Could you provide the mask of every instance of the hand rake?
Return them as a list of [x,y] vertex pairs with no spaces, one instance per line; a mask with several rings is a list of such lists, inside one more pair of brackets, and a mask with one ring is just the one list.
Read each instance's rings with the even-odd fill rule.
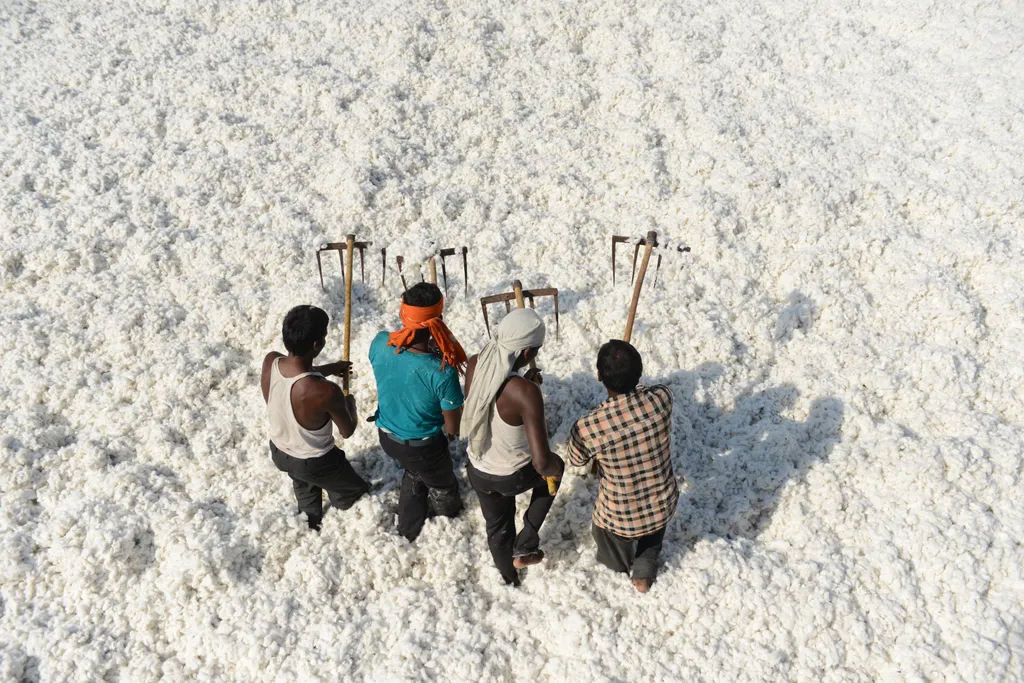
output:
[[361,272],[361,279],[365,284],[365,264],[364,257],[365,249],[373,243],[366,241],[358,242],[354,241],[354,235],[349,235],[351,241],[325,243],[320,245],[316,252],[316,256],[321,285],[322,289],[325,289],[323,277],[322,262],[321,256],[324,251],[338,251],[339,255],[339,260],[343,273],[346,269],[345,258],[346,251],[350,260],[353,258],[353,249],[359,249]]
[[[480,298],[486,328],[490,336],[489,320],[487,308],[488,304],[497,303],[505,303],[506,313],[511,311],[510,301],[515,300],[517,308],[525,308],[525,300],[529,298],[531,308],[535,308],[535,297],[552,296],[554,301],[556,328],[556,340],[558,340],[559,330],[559,313],[558,292],[557,288],[546,288],[530,290],[523,290],[521,281],[515,279],[512,283],[513,291]],[[545,476],[549,493],[554,497],[559,487],[560,478]],[[537,370],[535,360],[530,360],[529,364],[530,370]],[[545,421],[545,433],[547,431]]]
[[[649,231],[646,237],[639,240],[634,246],[633,265],[631,281],[634,285],[634,290],[630,305],[625,329],[622,339],[629,342],[630,340],[640,294],[644,281],[652,251],[658,244],[656,231]],[[612,236],[612,268],[613,286],[615,282],[616,260],[616,244],[621,243],[628,243],[633,239],[626,236]],[[637,271],[637,259],[641,245],[644,246],[644,252],[638,275]],[[655,285],[657,282],[657,275],[661,265],[662,255],[659,253],[656,265]],[[674,249],[679,252],[690,252],[691,248],[687,246],[679,246]]]
[[557,288],[545,288],[529,290],[524,290],[520,281],[516,280],[512,282],[513,291],[484,297],[480,299],[486,329],[490,337],[489,319],[487,305],[495,303],[505,303],[506,313],[511,310],[511,301],[516,301],[517,308],[525,308],[525,300],[529,299],[531,308],[535,308],[535,297],[552,296],[554,301],[556,329],[556,340],[558,339],[559,329],[559,304]]
[[[660,247],[657,242],[657,233],[654,231],[649,231],[646,238],[641,238],[634,246],[634,252],[632,262],[631,284],[635,280],[638,254],[641,246],[645,246]],[[633,238],[626,236],[612,236],[612,278],[614,287],[616,276],[616,245],[620,243],[626,244],[632,241]],[[655,284],[657,284],[657,279],[662,260],[662,256],[659,252],[656,264]],[[691,252],[690,246],[679,246],[674,249],[679,252]],[[645,249],[645,253],[649,250]]]
[[[448,280],[446,264],[446,258],[461,252],[464,274],[464,293],[468,296],[468,247],[464,246],[460,248],[446,248],[439,251],[428,260],[429,270],[429,282],[437,284],[436,256],[440,256],[443,282],[445,297],[448,298]],[[403,256],[399,255],[395,259],[404,290],[409,288],[404,275],[403,268],[405,260]],[[382,250],[382,258],[386,259],[386,250]]]
[[[352,307],[352,283],[353,253],[356,243],[354,234],[349,234],[345,244],[347,259],[344,270],[346,295],[345,299],[344,320],[343,360],[347,362],[350,358],[351,321]],[[349,395],[350,383],[350,366],[343,376],[343,389],[345,396]],[[360,251],[362,263],[362,248]]]

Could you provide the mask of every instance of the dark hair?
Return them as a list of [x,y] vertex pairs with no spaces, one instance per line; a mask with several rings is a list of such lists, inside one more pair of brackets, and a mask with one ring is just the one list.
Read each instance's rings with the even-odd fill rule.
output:
[[[403,302],[411,306],[420,307],[428,307],[436,305],[442,298],[441,292],[436,284],[425,282],[421,282],[406,290],[403,296]],[[414,343],[421,343],[426,342],[431,339],[431,334],[429,330],[425,329],[421,329],[415,331]]]
[[406,290],[403,296],[403,302],[411,306],[420,307],[428,307],[433,306],[441,301],[442,296],[440,290],[436,284],[425,282],[421,282]]
[[643,371],[642,359],[637,349],[627,342],[620,340],[611,340],[600,347],[597,360],[597,367],[599,378],[607,388],[620,394],[629,392],[634,390],[638,384]]
[[293,355],[304,355],[311,351],[315,342],[324,340],[327,332],[329,317],[325,311],[317,307],[308,305],[301,305],[293,308],[286,314],[282,328],[282,335],[284,344],[289,353]]

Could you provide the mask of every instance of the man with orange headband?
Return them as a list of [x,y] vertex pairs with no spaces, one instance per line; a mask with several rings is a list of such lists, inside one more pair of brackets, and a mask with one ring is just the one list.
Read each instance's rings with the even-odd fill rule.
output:
[[443,298],[438,286],[428,283],[420,283],[405,291],[400,311],[403,328],[395,333],[380,332],[370,344],[369,357],[378,389],[378,408],[375,416],[381,447],[404,468],[398,509],[398,531],[411,542],[419,535],[427,518],[432,515],[455,516],[463,509],[448,444],[458,434],[464,398],[459,379],[467,360],[464,350],[442,320]]

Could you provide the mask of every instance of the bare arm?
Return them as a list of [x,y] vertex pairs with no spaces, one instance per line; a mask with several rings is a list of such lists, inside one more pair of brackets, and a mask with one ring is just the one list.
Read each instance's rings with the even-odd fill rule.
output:
[[[463,408],[460,407],[454,410],[443,410],[445,425],[445,429],[451,439],[458,436],[460,431]],[[468,398],[475,369],[477,363],[478,355],[474,355],[468,360],[465,378],[464,396]]]
[[313,367],[313,371],[319,373],[325,377],[333,375],[338,376],[344,375],[351,367],[352,363],[348,361],[338,361],[335,362]]
[[478,358],[478,355],[474,355],[468,360],[465,378],[464,396],[468,397],[470,392],[471,384]]
[[283,356],[280,352],[272,351],[267,354],[263,361],[261,375],[261,389],[265,402],[269,402],[270,373],[274,360]]
[[543,399],[539,386],[520,378],[509,383],[505,391],[512,390],[526,433],[531,452],[533,466],[541,476],[561,476],[564,470],[564,461],[550,449],[544,413]]
[[453,410],[442,410],[444,421],[444,427],[451,440],[459,435],[462,415],[462,406]]
[[356,410],[355,398],[351,395],[345,396],[340,387],[332,382],[324,382],[325,389],[329,394],[326,406],[326,410],[343,438],[349,438],[355,431],[358,420]]

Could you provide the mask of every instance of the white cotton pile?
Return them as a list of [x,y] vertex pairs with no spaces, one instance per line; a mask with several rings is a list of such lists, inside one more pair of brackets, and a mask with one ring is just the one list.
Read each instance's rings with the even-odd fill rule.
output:
[[[1024,32],[1017,7],[911,0],[902,3],[614,2],[334,2],[92,3],[9,3],[0,12],[0,680],[558,680],[987,681],[1024,679],[1022,458],[1024,454],[1024,236]],[[559,287],[560,326],[541,352],[548,427],[559,450],[576,419],[603,399],[593,368],[599,344],[623,333],[634,244],[651,229],[659,234],[632,338],[644,357],[645,381],[673,389],[674,469],[685,483],[653,590],[644,596],[595,561],[589,522],[598,480],[570,473],[541,532],[547,558],[516,591],[503,586],[488,554],[478,502],[464,480],[465,447],[454,449],[466,510],[458,519],[432,519],[414,545],[397,536],[395,519],[401,474],[364,423],[343,448],[374,491],[348,511],[329,510],[318,536],[296,515],[289,481],[270,463],[258,370],[290,306],[312,302],[333,316],[325,360],[339,358],[344,295],[337,255],[326,253],[321,291],[314,250],[349,233],[373,243],[354,291],[354,390],[362,416],[373,410],[376,391],[365,353],[375,332],[396,327],[401,286],[393,256],[404,255],[409,284],[426,275],[425,261],[440,248],[469,246],[469,296],[459,263],[450,262],[446,322],[472,354],[486,339],[478,297],[524,287]],[[611,287],[610,236],[627,235]],[[552,300],[537,300],[538,312],[554,327]]]

